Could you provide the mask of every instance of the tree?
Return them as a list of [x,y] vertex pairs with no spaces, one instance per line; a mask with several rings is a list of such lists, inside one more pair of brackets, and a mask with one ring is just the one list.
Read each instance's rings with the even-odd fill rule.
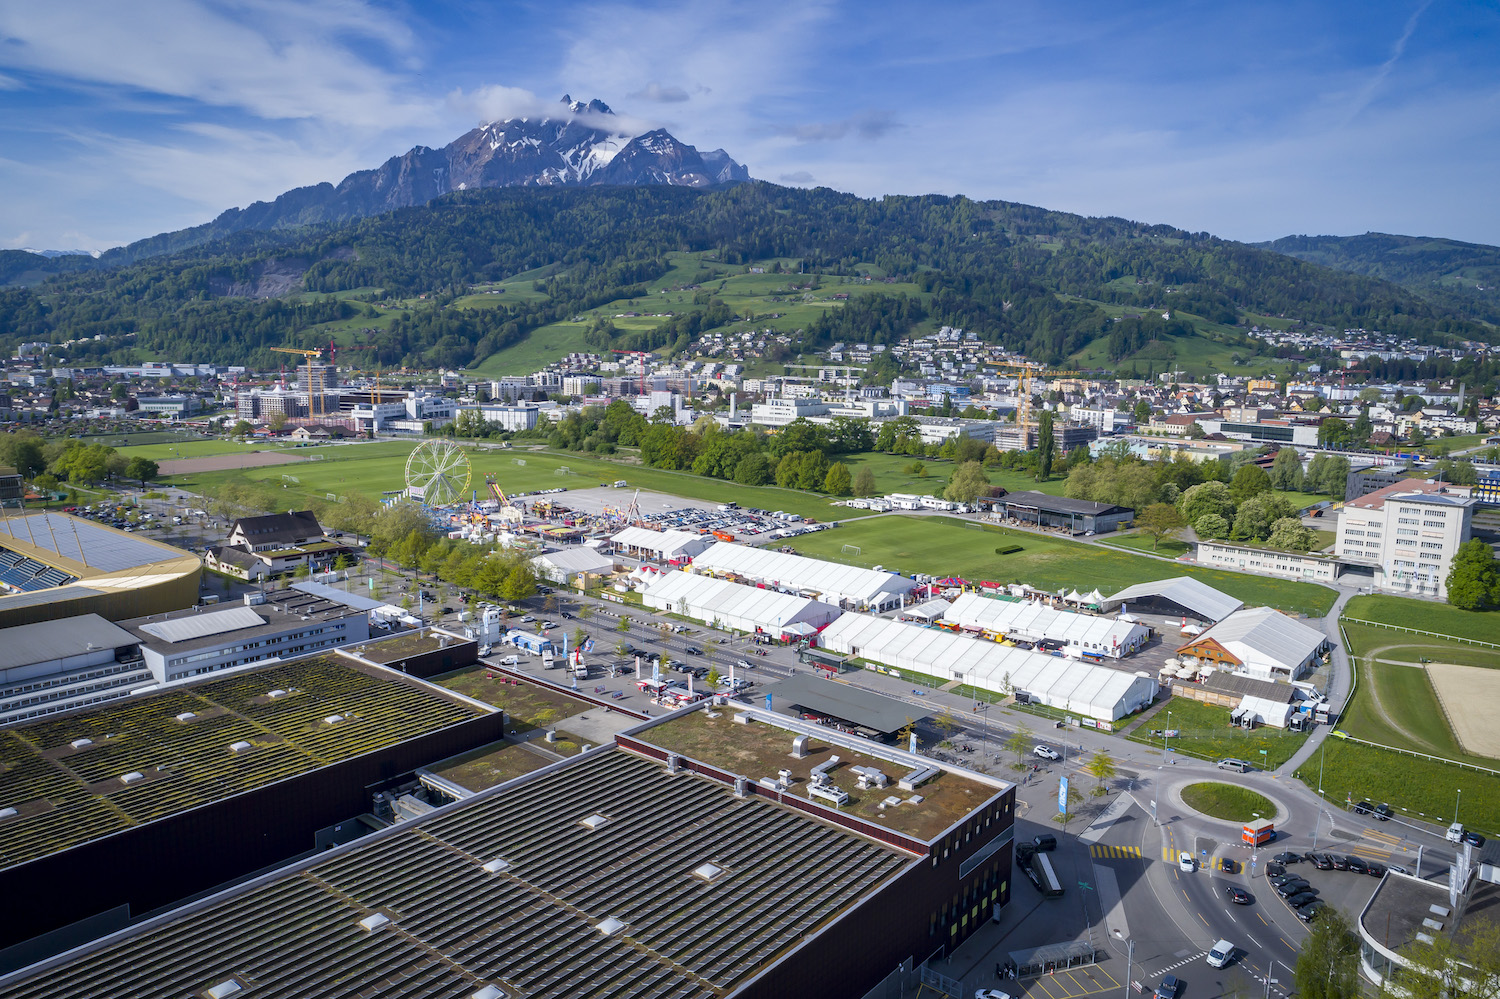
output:
[[1106,783],[1117,774],[1117,763],[1106,750],[1100,750],[1092,755],[1083,769],[1091,776],[1095,778],[1097,783],[1093,793],[1097,796],[1107,793]]
[[630,617],[622,615],[617,621],[616,630],[619,632],[624,633],[629,632],[631,626]]
[[1137,426],[1142,426],[1149,423],[1152,412],[1150,404],[1144,399],[1139,399],[1134,405],[1132,411],[1133,419]]
[[1214,513],[1209,513],[1203,515],[1193,522],[1194,529],[1200,538],[1221,539],[1228,537],[1232,528],[1228,520],[1220,514]]
[[283,430],[288,420],[287,415],[283,412],[279,411],[272,414],[268,420],[268,426],[272,432],[279,433]]
[[1321,453],[1314,456],[1308,464],[1303,487],[1304,491],[1330,496],[1341,497],[1345,494],[1350,467],[1348,459],[1342,456]]
[[1299,454],[1294,448],[1284,447],[1277,451],[1273,460],[1270,478],[1274,489],[1284,491],[1302,491],[1304,477]]
[[249,436],[253,431],[253,427],[249,421],[240,418],[233,426],[230,431],[230,436],[243,438]]
[[869,497],[874,496],[878,493],[874,472],[868,464],[860,465],[859,471],[855,474],[852,485],[852,493],[858,497]]
[[967,504],[988,490],[989,481],[980,462],[972,461],[960,465],[944,490],[943,497],[949,500]]
[[740,459],[734,469],[734,479],[736,483],[748,486],[758,486],[763,485],[770,481],[769,464],[769,458],[763,453],[758,451],[747,455]]
[[1279,518],[1272,524],[1267,543],[1273,547],[1289,551],[1303,552],[1312,548],[1316,542],[1314,530],[1305,526],[1297,517]]
[[842,462],[835,462],[829,468],[823,483],[822,491],[830,495],[839,496],[849,495],[852,489],[852,477],[848,467]]
[[1050,477],[1056,446],[1053,415],[1050,410],[1043,410],[1039,416],[1038,431],[1037,466],[1036,477],[1037,481],[1047,481]]
[[1030,752],[1034,736],[1030,729],[1024,724],[1005,740],[1004,748],[1009,751],[1015,753],[1017,758],[1015,768],[1020,770],[1024,765],[1025,755]]
[[126,477],[139,480],[144,488],[147,481],[157,478],[159,471],[158,463],[140,456],[136,456],[129,459],[125,472]]
[[1417,941],[1402,950],[1409,963],[1403,970],[1399,985],[1407,999],[1494,999],[1500,992],[1500,928],[1493,923],[1475,920],[1472,928],[1466,928],[1461,942],[1448,933],[1431,934],[1431,942]]
[[1234,503],[1226,483],[1216,480],[1201,483],[1190,487],[1183,492],[1179,499],[1179,508],[1186,520],[1196,525],[1199,520],[1206,515],[1212,514],[1227,519],[1233,516]]
[[1479,610],[1488,608],[1500,599],[1500,571],[1491,548],[1486,542],[1476,539],[1463,543],[1455,555],[1446,582],[1449,604],[1460,609]]
[[1273,488],[1269,477],[1264,470],[1251,463],[1240,465],[1229,485],[1229,494],[1237,505]]
[[1330,905],[1322,910],[1313,924],[1311,935],[1304,941],[1294,969],[1296,991],[1302,999],[1357,999],[1360,995],[1359,960],[1359,940],[1343,913]]
[[1187,522],[1176,506],[1166,503],[1154,503],[1144,508],[1135,516],[1135,525],[1144,533],[1153,538],[1153,551],[1159,547],[1160,541],[1169,536],[1174,536],[1187,526]]
[[1232,537],[1237,540],[1260,541],[1268,538],[1275,523],[1284,518],[1293,518],[1296,513],[1289,501],[1266,492],[1238,505],[1233,525]]

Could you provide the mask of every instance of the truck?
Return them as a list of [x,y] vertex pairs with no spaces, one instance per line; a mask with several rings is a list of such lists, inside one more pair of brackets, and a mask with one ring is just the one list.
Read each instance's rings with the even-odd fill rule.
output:
[[571,667],[572,675],[580,679],[586,679],[589,674],[587,664],[583,661],[581,657],[573,657]]
[[1274,841],[1276,834],[1273,821],[1265,819],[1257,819],[1243,824],[1242,835],[1242,842],[1255,847]]
[[1045,897],[1054,898],[1062,896],[1064,891],[1046,852],[1036,851],[1031,854],[1030,861],[1034,882]]
[[516,648],[538,657],[555,652],[555,648],[550,640],[538,634],[519,630],[512,630],[507,636],[507,641]]

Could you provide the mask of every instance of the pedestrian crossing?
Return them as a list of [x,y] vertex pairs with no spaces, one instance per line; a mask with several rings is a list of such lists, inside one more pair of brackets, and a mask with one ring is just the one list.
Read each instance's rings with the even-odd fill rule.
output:
[[1131,846],[1117,846],[1098,844],[1093,844],[1090,848],[1091,856],[1095,858],[1112,858],[1121,859],[1126,858],[1141,859],[1141,851],[1139,847]]

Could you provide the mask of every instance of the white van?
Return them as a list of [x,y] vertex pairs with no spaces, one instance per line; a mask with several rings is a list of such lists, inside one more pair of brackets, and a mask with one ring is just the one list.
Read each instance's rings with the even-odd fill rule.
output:
[[1221,939],[1215,943],[1206,956],[1207,963],[1214,968],[1223,968],[1232,960],[1236,947],[1228,941]]
[[1449,843],[1458,843],[1462,840],[1465,830],[1461,823],[1455,822],[1448,827],[1445,838]]

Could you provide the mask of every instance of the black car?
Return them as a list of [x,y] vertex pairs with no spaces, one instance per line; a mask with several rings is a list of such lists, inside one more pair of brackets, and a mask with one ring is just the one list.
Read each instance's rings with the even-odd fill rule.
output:
[[1348,870],[1348,858],[1344,856],[1335,854],[1326,854],[1334,870]]
[[1268,878],[1274,878],[1285,874],[1286,870],[1285,866],[1281,864],[1272,862],[1267,864],[1265,873]]
[[1483,847],[1486,841],[1485,837],[1477,832],[1469,831],[1465,831],[1462,835],[1461,842],[1477,847]]
[[1318,899],[1313,900],[1295,909],[1294,911],[1298,918],[1305,922],[1312,922],[1325,907],[1327,904]]
[[1287,865],[1295,864],[1300,862],[1304,859],[1300,854],[1289,852],[1284,852],[1275,855],[1272,859],[1274,862]]
[[564,610],[560,612],[560,616],[565,619],[573,619],[573,614],[568,611]]
[[1271,883],[1275,886],[1279,886],[1290,882],[1301,881],[1305,882],[1306,879],[1296,874],[1283,874],[1271,878]]
[[1253,897],[1246,891],[1237,887],[1230,886],[1226,888],[1226,894],[1232,902],[1236,904],[1247,905],[1253,903]]
[[1374,812],[1377,818],[1381,821],[1387,821],[1393,816],[1394,811],[1388,803],[1383,803],[1375,807]]
[[1303,891],[1287,898],[1287,904],[1294,909],[1298,909],[1305,905],[1318,900],[1316,895],[1309,891]]
[[1156,989],[1154,995],[1155,999],[1175,999],[1180,986],[1180,980],[1171,975],[1165,975]]
[[1373,805],[1368,801],[1362,800],[1355,805],[1353,809],[1354,813],[1360,815],[1365,815],[1370,814],[1373,810]]
[[1291,881],[1276,887],[1277,894],[1284,898],[1289,898],[1300,893],[1307,891],[1311,886],[1305,881],[1300,880]]
[[1371,861],[1366,863],[1366,873],[1377,878],[1383,877],[1387,870],[1385,866],[1379,863]]
[[1348,871],[1362,874],[1367,872],[1367,863],[1361,858],[1353,855],[1344,857]]
[[1335,868],[1335,864],[1332,857],[1327,854],[1308,854],[1310,860],[1318,870],[1330,870]]
[[703,655],[703,651],[700,647],[692,645],[684,647],[684,652],[690,655],[699,656]]

